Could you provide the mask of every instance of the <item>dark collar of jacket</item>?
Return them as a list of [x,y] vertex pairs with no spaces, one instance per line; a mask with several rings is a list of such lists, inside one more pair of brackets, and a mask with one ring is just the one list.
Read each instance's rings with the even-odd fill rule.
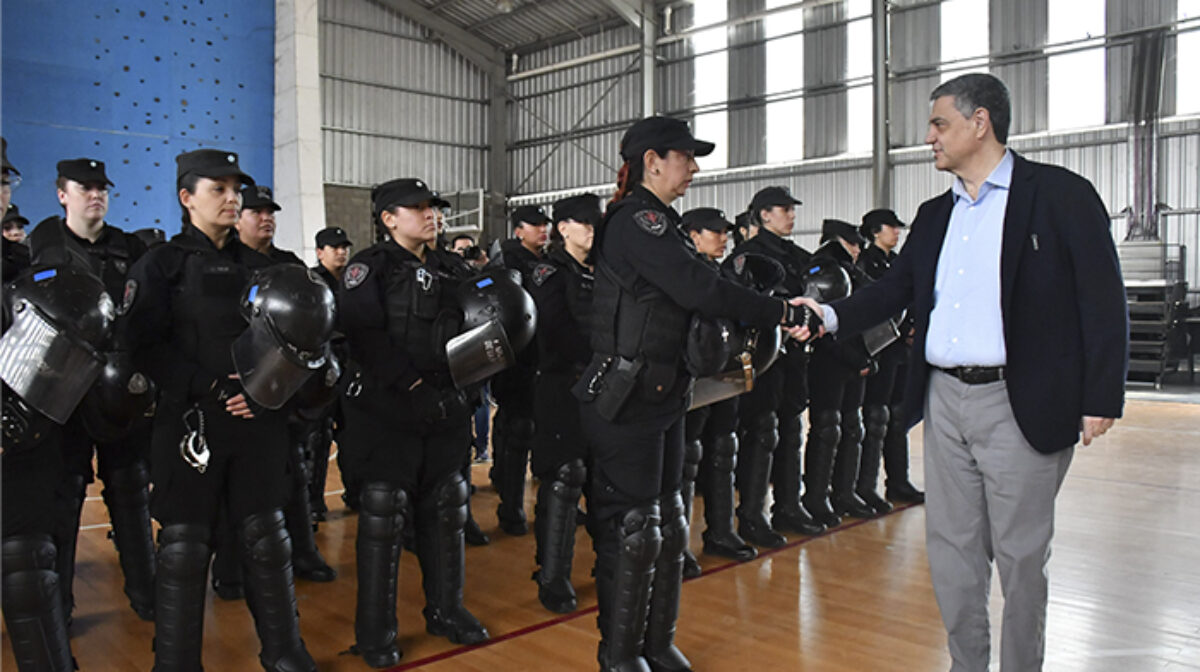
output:
[[236,236],[236,229],[230,228],[226,233],[226,241],[224,247],[218,247],[202,230],[190,223],[184,223],[179,234],[173,237],[170,242],[192,249],[207,250],[216,252],[225,251],[237,253],[243,250],[251,250]]
[[557,266],[569,270],[577,275],[583,275],[591,272],[581,264],[569,253],[561,246],[555,244],[547,255],[547,261],[551,261]]

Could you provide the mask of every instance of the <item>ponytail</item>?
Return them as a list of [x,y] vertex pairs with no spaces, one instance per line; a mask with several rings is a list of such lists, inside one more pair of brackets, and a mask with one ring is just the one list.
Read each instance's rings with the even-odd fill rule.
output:
[[617,176],[617,189],[610,203],[615,203],[619,201],[629,194],[632,188],[630,177],[633,161],[626,160],[618,171]]

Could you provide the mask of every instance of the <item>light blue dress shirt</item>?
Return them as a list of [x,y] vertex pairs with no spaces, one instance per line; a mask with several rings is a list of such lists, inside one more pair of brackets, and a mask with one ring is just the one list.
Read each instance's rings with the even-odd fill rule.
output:
[[954,204],[939,259],[935,278],[933,307],[926,341],[925,358],[930,365],[947,368],[966,365],[997,366],[1007,363],[1001,304],[1001,274],[1000,265],[1004,220],[1013,168],[1013,155],[1007,150],[1000,162],[980,187],[977,198],[972,200],[960,178],[956,178],[952,186]]
[[[925,358],[930,365],[946,368],[961,366],[998,366],[1007,363],[1002,320],[1000,262],[1004,219],[1014,163],[1011,151],[1007,150],[1000,162],[980,187],[977,199],[971,199],[961,179],[955,178],[951,190],[955,201],[939,257],[934,286],[934,303],[927,335]],[[838,318],[832,306],[821,305],[826,330],[835,333],[838,329]]]

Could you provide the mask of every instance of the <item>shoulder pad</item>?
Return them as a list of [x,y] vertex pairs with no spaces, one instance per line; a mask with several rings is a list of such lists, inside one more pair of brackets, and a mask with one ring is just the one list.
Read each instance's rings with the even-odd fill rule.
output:
[[361,285],[369,275],[370,267],[366,264],[362,262],[355,262],[348,265],[343,276],[343,283],[346,289],[353,289]]
[[541,286],[558,270],[556,266],[546,263],[539,263],[533,270],[531,279],[535,286]]
[[667,230],[669,223],[667,216],[662,212],[651,209],[643,209],[633,214],[633,219],[637,225],[648,233],[655,236],[662,236]]

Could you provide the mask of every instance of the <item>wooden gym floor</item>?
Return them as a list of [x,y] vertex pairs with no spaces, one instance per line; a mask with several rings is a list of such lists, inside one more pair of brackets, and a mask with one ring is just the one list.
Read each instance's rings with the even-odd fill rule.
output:
[[[1124,419],[1095,445],[1078,451],[1060,496],[1051,577],[1046,670],[1091,672],[1200,671],[1200,404],[1130,401]],[[924,548],[922,507],[909,507],[877,520],[850,523],[817,538],[793,537],[789,546],[742,565],[700,554],[706,575],[685,583],[677,642],[698,670],[710,672],[747,670],[892,671],[947,670],[944,636],[929,581]],[[514,539],[496,531],[495,494],[487,483],[486,465],[475,465],[474,480],[481,485],[472,503],[476,518],[494,540],[489,547],[467,549],[466,603],[492,632],[492,642],[470,649],[424,634],[418,565],[411,553],[402,555],[398,613],[403,660],[397,670],[460,671],[596,670],[595,592],[589,576],[592,560],[590,540],[579,528],[574,579],[580,594],[580,611],[562,617],[543,610],[535,597],[532,535]],[[153,625],[138,620],[127,605],[97,483],[90,489],[79,540],[73,649],[83,671],[150,670]],[[335,464],[329,478],[329,519],[317,536],[322,551],[341,576],[331,584],[299,583],[297,590],[303,636],[322,671],[368,670],[359,658],[344,653],[353,642],[355,518],[343,510]],[[245,603],[218,600],[209,590],[205,626],[205,663],[208,670],[256,670],[258,645]],[[991,602],[994,648],[997,652],[1001,598],[997,580]],[[700,549],[702,499],[697,499],[691,548]],[[914,480],[920,485],[920,427],[913,434]],[[7,633],[0,668],[15,669]]]

